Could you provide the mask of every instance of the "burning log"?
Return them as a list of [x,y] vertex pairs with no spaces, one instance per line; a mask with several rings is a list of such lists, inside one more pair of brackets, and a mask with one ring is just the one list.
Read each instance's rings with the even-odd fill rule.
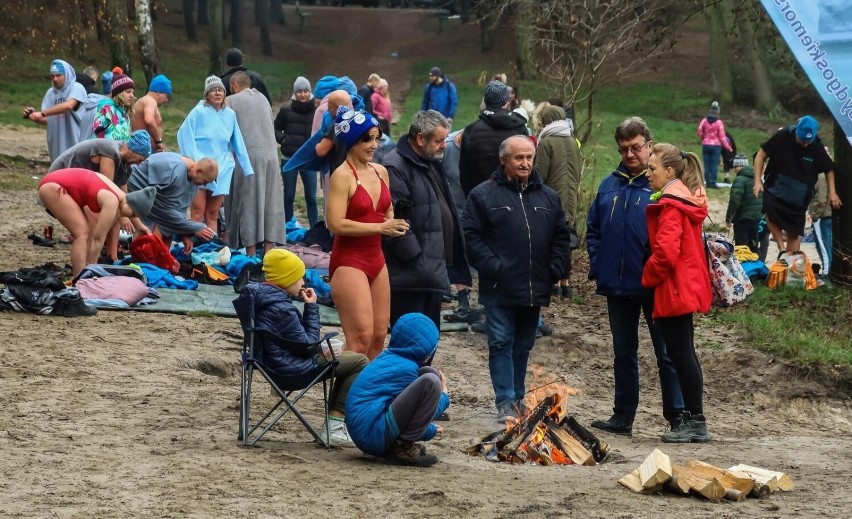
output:
[[551,418],[546,418],[544,421],[549,437],[556,447],[568,456],[574,464],[591,466],[596,464],[593,455],[576,439],[567,431],[559,426]]
[[597,438],[596,436],[580,425],[574,417],[569,415],[559,422],[561,426],[565,429],[589,451],[593,454],[594,460],[598,463],[602,462],[607,456],[609,452],[609,447],[607,443]]
[[508,460],[512,457],[521,445],[527,438],[534,431],[538,425],[552,410],[559,397],[555,395],[547,397],[534,408],[533,411],[518,422],[508,431],[502,440],[509,443],[500,444],[500,438],[497,442],[501,459]]

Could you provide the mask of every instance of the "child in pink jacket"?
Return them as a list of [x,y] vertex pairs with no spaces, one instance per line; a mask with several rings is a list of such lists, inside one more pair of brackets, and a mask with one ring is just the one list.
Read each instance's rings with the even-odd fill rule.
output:
[[723,122],[719,118],[719,105],[718,101],[713,101],[709,112],[707,116],[701,120],[697,130],[697,135],[701,138],[704,167],[705,184],[707,188],[717,189],[717,178],[718,168],[723,146],[727,151],[732,151],[731,145],[725,135],[725,130]]

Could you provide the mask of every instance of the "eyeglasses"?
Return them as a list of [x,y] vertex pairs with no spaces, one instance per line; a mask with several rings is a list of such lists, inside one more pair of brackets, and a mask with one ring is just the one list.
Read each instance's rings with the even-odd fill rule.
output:
[[635,155],[639,153],[648,143],[648,141],[646,141],[641,144],[636,144],[628,147],[622,146],[618,147],[618,152],[622,155],[627,156],[628,152],[632,152]]

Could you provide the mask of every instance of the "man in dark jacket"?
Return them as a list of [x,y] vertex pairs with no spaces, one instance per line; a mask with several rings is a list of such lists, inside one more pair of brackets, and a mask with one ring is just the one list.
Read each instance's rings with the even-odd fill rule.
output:
[[383,237],[383,249],[390,276],[391,294],[391,325],[405,313],[425,313],[440,330],[440,313],[443,294],[449,290],[448,268],[455,283],[471,284],[470,272],[465,258],[458,215],[449,192],[449,185],[441,162],[449,125],[445,117],[435,110],[416,112],[407,134],[400,138],[395,149],[385,156],[382,163],[388,170],[396,217],[406,219],[411,227],[404,236],[396,238]]
[[644,120],[633,116],[621,123],[616,130],[615,138],[622,161],[614,172],[602,181],[588,214],[586,240],[590,263],[589,279],[597,281],[597,293],[606,296],[610,327],[613,340],[615,392],[613,414],[609,420],[594,420],[592,426],[612,433],[630,435],[639,400],[638,327],[640,313],[644,314],[656,355],[662,392],[663,412],[665,418],[674,426],[684,407],[682,396],[676,373],[658,328],[652,321],[653,303],[653,292],[642,287],[641,281],[648,238],[645,211],[652,193],[646,173],[653,145],[651,132]]
[[489,82],[484,91],[485,109],[476,120],[465,128],[462,135],[459,166],[461,187],[467,197],[472,189],[489,178],[499,165],[498,150],[502,142],[514,135],[527,135],[526,121],[522,116],[506,110],[510,99],[509,87],[497,80]]
[[529,354],[534,344],[541,306],[549,306],[552,283],[567,276],[570,235],[558,195],[543,183],[533,168],[535,148],[527,136],[515,136],[504,140],[499,149],[500,165],[489,179],[472,190],[466,201],[462,219],[468,259],[477,270],[480,278],[480,300],[485,308],[489,356],[489,368],[499,419],[513,417],[525,394],[525,378]]
[[271,105],[271,98],[264,81],[261,75],[242,66],[243,62],[243,55],[239,48],[230,48],[226,55],[226,66],[231,67],[220,77],[225,87],[226,96],[232,94],[230,87],[230,79],[234,72],[242,71],[249,75],[251,82],[251,88],[256,89],[266,97]]

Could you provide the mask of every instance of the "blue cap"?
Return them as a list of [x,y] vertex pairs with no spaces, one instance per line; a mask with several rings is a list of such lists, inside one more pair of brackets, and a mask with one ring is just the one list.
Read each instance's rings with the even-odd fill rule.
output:
[[146,130],[141,129],[132,132],[130,138],[127,143],[128,147],[132,152],[142,156],[144,159],[150,156],[152,151],[150,135]]
[[162,93],[168,95],[172,95],[172,85],[170,80],[164,75],[158,75],[151,79],[148,89],[149,92],[153,92]]
[[811,143],[816,139],[819,126],[818,121],[810,115],[806,115],[799,120],[796,129],[796,135],[802,142]]

